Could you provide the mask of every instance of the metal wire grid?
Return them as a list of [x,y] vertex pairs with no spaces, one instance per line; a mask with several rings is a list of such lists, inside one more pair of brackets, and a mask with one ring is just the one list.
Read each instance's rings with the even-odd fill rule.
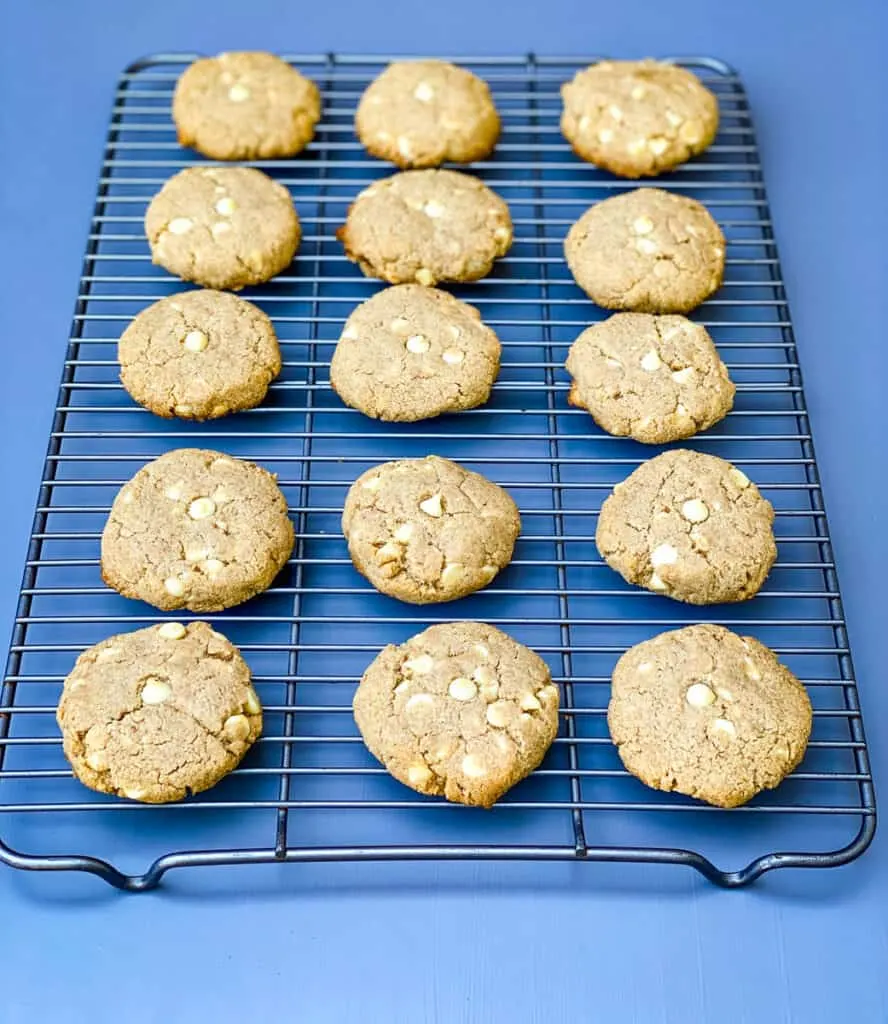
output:
[[[579,859],[682,863],[724,886],[743,885],[775,866],[836,866],[864,851],[876,827],[872,781],[792,330],[747,100],[737,74],[711,58],[685,60],[719,96],[723,125],[710,152],[656,183],[705,201],[729,238],[726,283],[695,315],[710,330],[738,385],[736,411],[690,446],[722,455],[747,469],[777,507],[778,563],[761,595],[744,605],[695,610],[627,586],[600,561],[593,539],[597,511],[611,486],[656,451],[600,432],[587,415],[566,405],[565,349],[582,328],[605,315],[574,286],[561,257],[565,230],[590,203],[633,186],[576,161],[558,131],[559,86],[590,58],[493,58],[462,61],[489,80],[505,126],[494,157],[471,168],[510,202],[517,242],[487,280],[453,290],[478,307],[503,340],[504,366],[490,404],[482,409],[409,426],[382,425],[343,407],[328,388],[328,360],[346,315],[377,288],[346,261],[333,236],[356,192],[391,169],[367,157],[352,132],[355,101],[388,58],[311,56],[288,57],[320,85],[326,110],[315,140],[298,159],[256,163],[290,188],[303,223],[304,241],[292,268],[269,284],[246,294],[274,319],[285,357],[283,373],[262,408],[201,426],[159,420],[134,405],[118,384],[115,343],[124,325],[149,303],[183,286],[151,264],[142,225],[146,203],[172,173],[201,159],[177,145],[169,116],[173,83],[191,55],[163,55],[134,64],[119,82],[14,631],[0,715],[0,858],[20,868],[89,870],[122,889],[150,889],[169,868],[211,864],[354,859]],[[266,706],[266,734],[238,771],[202,797],[160,808],[104,798],[76,784],[62,756],[53,714],[62,681],[78,651],[114,632],[162,620],[155,610],[107,591],[99,577],[97,541],[116,489],[149,458],[183,444],[218,447],[278,471],[298,532],[295,555],[271,592],[211,620],[243,648]],[[809,687],[816,710],[811,748],[800,770],[777,791],[728,813],[647,789],[624,772],[609,741],[604,717],[613,662],[628,646],[658,631],[695,621],[714,621],[753,633],[776,649]],[[351,695],[362,670],[382,645],[453,618],[478,618],[503,627],[546,657],[563,692],[563,729],[543,767],[488,813],[419,797],[390,779],[363,748],[350,715]],[[433,451],[459,460],[505,485],[521,506],[524,529],[512,566],[484,591],[454,605],[412,608],[375,594],[351,568],[337,520],[347,486],[369,464]]]

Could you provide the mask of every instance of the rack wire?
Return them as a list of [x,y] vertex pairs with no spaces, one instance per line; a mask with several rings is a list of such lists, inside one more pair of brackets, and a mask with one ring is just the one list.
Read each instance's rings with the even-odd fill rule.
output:
[[[496,154],[470,168],[509,201],[517,242],[488,278],[453,291],[476,306],[503,341],[504,367],[485,408],[408,426],[381,424],[343,407],[328,386],[329,357],[347,314],[379,287],[348,263],[333,236],[356,192],[392,169],[366,155],[352,132],[355,102],[389,58],[358,56],[288,56],[321,87],[325,111],[315,139],[298,159],[255,162],[290,189],[304,227],[303,244],[292,266],[272,283],[243,293],[270,313],[281,339],[285,369],[261,408],[200,426],[161,420],[134,405],[119,385],[115,343],[126,323],[149,303],[184,287],[151,263],[141,221],[148,201],[171,174],[202,159],[177,145],[169,113],[174,80],[195,55],[160,55],[132,64],[118,84],[0,704],[0,859],[22,869],[87,871],[124,890],[149,890],[172,868],[241,863],[391,859],[580,860],[684,864],[724,887],[740,886],[779,866],[824,867],[846,863],[866,850],[875,830],[875,800],[856,687],[793,334],[749,107],[739,75],[714,58],[683,59],[719,97],[722,127],[709,152],[656,182],[706,203],[728,236],[726,284],[694,314],[711,333],[738,386],[735,410],[717,427],[687,444],[744,466],[777,508],[778,562],[760,596],[741,605],[693,609],[626,585],[600,559],[594,544],[595,517],[610,487],[657,450],[601,433],[587,414],[566,405],[565,352],[581,329],[605,315],[575,287],[562,259],[567,227],[593,202],[633,187],[575,159],[559,132],[559,86],[592,58],[481,58],[461,62],[489,80],[504,125]],[[207,794],[160,808],[99,796],[76,783],[63,757],[54,712],[64,678],[78,652],[110,634],[163,620],[156,610],[113,594],[101,583],[98,560],[100,532],[117,488],[151,457],[186,444],[217,447],[278,472],[299,536],[288,567],[268,593],[211,620],[244,650],[266,708],[266,733],[239,769]],[[815,707],[812,742],[802,767],[778,789],[730,813],[645,788],[623,770],[607,734],[605,715],[612,664],[627,647],[666,628],[710,620],[760,637],[806,682]],[[349,709],[360,674],[384,643],[401,641],[433,622],[481,618],[502,627],[545,657],[563,691],[562,730],[542,768],[488,812],[417,796],[391,779],[363,748]],[[431,453],[454,458],[506,486],[520,506],[524,527],[513,564],[486,590],[452,605],[414,608],[377,594],[352,570],[338,518],[348,484],[374,462]]]

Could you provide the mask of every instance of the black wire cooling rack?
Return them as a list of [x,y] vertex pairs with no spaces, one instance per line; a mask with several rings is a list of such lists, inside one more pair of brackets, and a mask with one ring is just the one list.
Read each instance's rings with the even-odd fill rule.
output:
[[[694,314],[709,328],[738,385],[736,408],[721,425],[688,443],[741,465],[776,506],[779,559],[761,595],[741,605],[697,610],[628,586],[601,562],[593,542],[597,512],[610,487],[657,450],[604,435],[584,412],[567,406],[566,350],[581,329],[605,315],[574,286],[563,260],[562,242],[569,225],[593,202],[633,187],[575,159],[559,132],[559,86],[592,58],[496,58],[462,61],[490,82],[505,127],[494,157],[471,168],[510,203],[517,241],[489,278],[453,290],[476,306],[503,340],[503,369],[490,403],[482,409],[409,426],[380,424],[342,406],[328,386],[329,357],[347,314],[379,287],[346,261],[333,235],[356,192],[392,169],[364,154],[351,128],[357,98],[389,58],[329,55],[289,57],[321,87],[325,112],[315,140],[298,159],[256,162],[291,190],[305,232],[295,264],[273,282],[243,294],[271,314],[282,342],[284,371],[262,408],[201,426],[161,420],[133,405],[117,381],[116,340],[129,320],[151,302],[184,286],[151,264],[142,224],[146,203],[174,172],[201,159],[177,144],[170,116],[172,86],[193,55],[160,55],[134,64],[119,81],[28,556],[0,710],[0,858],[18,868],[90,871],[122,889],[148,890],[173,867],[285,861],[509,859],[662,862],[689,865],[723,886],[740,886],[777,866],[824,867],[845,863],[865,850],[875,830],[875,802],[857,694],[793,335],[749,108],[739,76],[717,59],[682,59],[719,95],[722,128],[710,151],[656,183],[704,201],[729,239],[726,284]],[[63,759],[54,713],[63,679],[80,650],[115,632],[162,620],[153,608],[117,596],[102,585],[98,562],[100,532],[116,489],[147,460],[175,446],[214,446],[277,471],[298,530],[298,543],[287,569],[268,593],[211,620],[244,650],[266,708],[266,734],[236,772],[208,793],[173,806],[153,807],[102,797],[77,784]],[[625,648],[662,630],[696,621],[717,621],[771,645],[809,687],[815,709],[812,742],[802,767],[777,790],[729,813],[646,788],[624,772],[608,737],[605,718],[610,670]],[[502,627],[546,657],[563,692],[562,730],[542,768],[488,812],[417,796],[387,776],[363,748],[349,710],[355,683],[380,646],[454,617],[480,619]],[[506,486],[520,506],[524,527],[513,564],[485,591],[451,605],[414,608],[376,594],[351,568],[338,517],[349,482],[375,461],[432,453],[456,459]]]

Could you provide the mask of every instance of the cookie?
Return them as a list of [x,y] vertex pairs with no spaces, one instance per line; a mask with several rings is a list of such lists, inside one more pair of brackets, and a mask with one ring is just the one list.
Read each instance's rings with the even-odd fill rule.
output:
[[469,281],[481,278],[490,272],[494,260],[507,252],[512,242],[512,224],[507,204],[476,177],[449,170],[417,170],[402,172],[377,182],[360,193],[348,212],[346,223],[336,232],[349,259],[358,263],[364,274],[397,284],[415,282],[427,286],[442,281]]
[[363,94],[357,109],[355,123],[357,136],[371,154],[405,168],[434,167],[446,161],[466,163],[486,157],[492,150],[499,135],[500,123],[487,84],[470,71],[441,60],[393,62],[375,79]]
[[204,622],[168,623],[114,636],[82,652],[65,683],[56,716],[63,735],[63,748],[77,778],[90,789],[148,803],[167,803],[210,788],[235,768],[262,731],[262,712],[249,669],[235,646]]
[[655,176],[680,164],[706,149],[714,140],[718,127],[719,115],[717,99],[693,73],[681,67],[649,59],[640,61],[604,61],[581,70],[561,90],[564,105],[561,121],[561,131],[579,157],[623,177]]
[[117,494],[101,538],[101,564],[103,580],[124,596],[141,600],[164,610],[184,608],[201,612],[221,610],[242,603],[269,587],[291,554],[295,536],[284,497],[271,474],[254,464],[213,450],[183,449],[171,451],[144,466]]
[[742,637],[718,625],[694,625],[665,633],[632,647],[619,660],[613,673],[607,723],[622,762],[629,772],[654,789],[679,792],[727,809],[744,804],[762,790],[774,788],[802,761],[811,731],[813,710],[806,689],[769,649],[752,637]]
[[159,416],[199,420],[215,418],[261,404],[270,383],[282,369],[277,339],[270,319],[254,305],[229,293],[209,290],[196,290],[165,297],[141,312],[121,335],[118,348],[122,384],[135,401]]
[[559,695],[546,664],[537,654],[492,626],[471,622],[456,622],[433,626],[399,646],[388,645],[367,668],[354,695],[354,716],[368,749],[396,779],[422,794],[443,796],[449,801],[487,808],[540,765],[558,730]]
[[565,258],[578,285],[599,305],[609,309],[656,313],[687,313],[720,288],[724,273],[726,241],[720,229],[704,206],[692,199],[647,186],[596,203],[571,227],[565,242]]
[[777,555],[773,529],[774,509],[744,473],[722,458],[676,448],[645,462],[617,487],[601,506],[595,543],[605,561],[631,583],[684,602],[700,605],[747,600],[755,595],[762,585]]
[[443,291],[409,283],[384,289],[356,308],[347,321],[331,360],[330,384],[346,404],[374,418],[390,421],[416,421],[485,404],[499,369],[501,346],[494,332],[481,322],[478,310]]
[[321,113],[320,95],[316,85],[278,57],[264,52],[233,52],[195,61],[180,76],[174,93],[172,111],[179,142],[217,160],[247,160],[293,156],[301,151],[312,138]]
[[154,262],[180,278],[212,288],[236,290],[266,281],[290,265],[302,236],[299,221],[288,190],[255,168],[189,167],[173,176],[153,198],[146,213],[145,226]]
[[413,604],[452,601],[487,585],[509,563],[521,526],[519,513],[511,497],[495,483],[446,459],[430,456],[422,459],[405,459],[379,465],[361,475],[348,491],[342,519],[343,530],[354,565],[380,592]]
[[566,367],[574,380],[568,398],[569,404],[589,410],[599,427],[616,436],[629,436],[643,443],[658,444],[692,436],[721,420],[732,408],[735,388],[705,328],[681,316],[638,313],[618,313],[582,332],[569,350]]

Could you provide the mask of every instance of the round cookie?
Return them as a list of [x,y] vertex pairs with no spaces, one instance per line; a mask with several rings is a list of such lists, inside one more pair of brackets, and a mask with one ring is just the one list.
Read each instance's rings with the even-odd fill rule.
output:
[[185,608],[198,612],[216,611],[237,605],[268,588],[291,554],[295,535],[287,513],[287,503],[272,474],[252,463],[212,450],[176,449],[145,465],[117,494],[101,538],[101,568],[104,581],[124,596],[142,600],[163,610]]
[[212,288],[236,290],[266,281],[289,266],[297,250],[301,235],[300,224],[288,190],[257,169],[243,167],[190,167],[174,175],[153,198],[146,212],[145,227],[154,262],[180,278]]
[[745,803],[762,790],[776,787],[802,761],[811,731],[813,710],[806,689],[769,649],[752,637],[742,637],[722,627],[706,624],[666,632],[631,648],[620,658],[613,673],[607,725],[626,770],[654,789],[679,792],[721,807],[735,807]]
[[357,262],[365,275],[380,278],[394,284],[415,282],[428,286],[441,281],[469,281],[481,278],[490,272],[494,260],[507,252],[512,242],[512,225],[508,207],[502,199],[475,177],[451,170],[417,170],[402,172],[377,182],[360,193],[348,211],[346,223],[336,232],[350,260]]
[[720,457],[677,448],[648,460],[617,486],[601,507],[596,534],[596,543],[604,561],[631,583],[684,602],[700,605],[747,600],[757,594],[777,556],[773,527],[774,509],[742,471]]
[[415,605],[455,600],[485,587],[510,560],[521,526],[518,510],[508,493],[488,479],[441,457],[429,456],[422,459],[397,460],[372,468],[360,476],[348,491],[342,519],[342,527],[354,565],[380,592]]
[[433,167],[447,161],[466,163],[483,158],[492,151],[500,131],[500,122],[486,83],[470,71],[442,61],[394,61],[366,89],[358,106],[355,122],[357,136],[371,154],[405,168]]
[[330,384],[346,404],[372,417],[390,421],[418,421],[451,412],[473,408],[486,403],[499,368],[501,346],[494,332],[481,322],[478,310],[441,290],[410,284],[387,287],[356,308],[347,321],[331,360]]
[[658,444],[692,436],[721,420],[732,408],[735,388],[706,329],[682,316],[638,313],[618,313],[582,332],[570,348],[565,366],[574,379],[568,398],[569,404],[587,409],[600,427],[615,436],[630,436],[643,443]]
[[168,623],[114,636],[82,652],[66,681],[56,716],[63,735],[63,748],[77,778],[91,789],[149,803],[167,803],[210,788],[236,767],[262,730],[262,711],[248,667],[235,646],[204,622]]
[[579,71],[561,90],[564,104],[561,122],[562,132],[578,156],[616,174],[631,178],[657,175],[682,163],[706,149],[714,139],[718,128],[719,115],[717,99],[693,73],[681,67],[649,59],[640,61],[604,61]]
[[320,95],[316,85],[278,57],[264,52],[231,52],[195,61],[180,75],[173,97],[172,113],[180,143],[216,160],[247,160],[293,156],[301,151],[312,138],[321,113]]
[[353,700],[354,716],[368,749],[396,779],[418,792],[469,805],[488,807],[540,765],[558,730],[559,696],[546,663],[534,652],[492,626],[471,622],[457,622],[433,626],[399,646],[386,646],[364,673]]
[[722,232],[706,208],[693,199],[647,186],[609,198],[592,206],[569,230],[565,243],[565,258],[578,285],[599,305],[609,309],[657,313],[687,313],[720,288],[724,272],[726,243]]
[[196,290],[165,297],[141,312],[121,335],[118,348],[122,384],[135,401],[159,416],[206,420],[261,404],[270,383],[280,372],[281,360],[277,339],[270,319],[254,305],[229,293],[209,290]]

